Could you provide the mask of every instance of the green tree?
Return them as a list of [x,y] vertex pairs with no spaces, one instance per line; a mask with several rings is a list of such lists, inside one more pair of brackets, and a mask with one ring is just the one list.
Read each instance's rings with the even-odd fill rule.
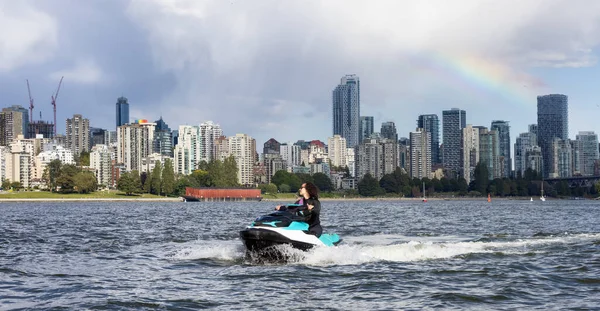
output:
[[136,184],[135,178],[134,178],[130,172],[126,172],[122,174],[117,182],[117,189],[123,192],[127,195],[131,195],[139,190]]
[[77,165],[80,166],[89,166],[90,164],[90,152],[86,151],[82,151],[79,155]]
[[314,184],[318,187],[320,191],[326,192],[330,192],[334,189],[333,184],[330,178],[326,174],[322,173],[318,172],[320,173],[315,173],[313,176],[314,180]]
[[180,175],[175,183],[175,187],[174,191],[176,195],[182,196],[185,195],[185,191],[186,187],[196,188],[201,186],[198,182],[196,178],[195,178],[190,175]]
[[162,175],[161,177],[162,169],[162,165],[160,161],[155,161],[155,166],[152,171],[151,178],[151,182],[150,193],[157,195],[161,194],[161,187]]
[[284,183],[284,184],[279,185],[279,191],[282,193],[287,193],[291,192],[291,190],[290,186]]
[[152,181],[152,174],[147,172],[142,172],[140,175],[141,189],[146,193],[151,193]]
[[391,193],[395,193],[402,194],[408,197],[411,193],[411,181],[409,176],[403,172],[401,168],[397,167],[393,173],[387,174],[383,176],[379,183],[381,188],[383,188],[386,192]]
[[193,171],[191,175],[190,176],[195,179],[199,187],[210,187],[211,185],[211,179],[207,170],[198,169],[198,170]]
[[93,173],[85,171],[86,172],[80,172],[75,175],[73,179],[75,184],[74,189],[79,193],[91,193],[97,189],[97,181],[96,177]]
[[462,196],[467,195],[468,191],[468,186],[465,179],[461,177],[461,178],[458,179],[458,194]]
[[140,172],[137,170],[132,170],[131,173],[131,175],[133,179],[137,194],[138,192],[139,194],[142,190],[141,180],[140,176]]
[[14,189],[12,190],[16,190],[18,191],[22,188],[22,184],[20,182],[16,181],[11,183],[10,184],[10,188]]
[[312,175],[303,173],[297,173],[293,174],[296,175],[300,181],[301,183],[312,182],[310,183],[315,183],[315,181]]
[[223,180],[224,182],[223,187],[235,187],[239,186],[238,179],[238,171],[237,162],[234,156],[230,155],[229,157],[224,160],[222,165],[223,173]]
[[173,164],[171,160],[166,158],[162,173],[162,190],[165,195],[172,195],[174,191],[175,187],[175,178]]
[[11,183],[9,179],[4,179],[2,182],[2,189],[6,190],[10,189]]
[[51,192],[56,191],[57,185],[57,179],[60,175],[61,171],[62,163],[60,160],[56,159],[50,162],[46,167],[43,173],[43,174],[42,178]]
[[259,185],[259,189],[261,189],[261,193],[266,194],[264,193],[268,193],[272,194],[277,193],[277,189],[278,189],[276,185],[272,183],[268,183],[270,184],[261,184]]
[[482,194],[487,194],[488,192],[489,176],[487,166],[484,161],[480,161],[477,165],[474,172],[474,190],[481,193]]
[[289,181],[290,177],[290,173],[289,173],[285,170],[280,170],[275,172],[271,179],[272,183],[273,183],[278,186]]
[[60,187],[60,192],[65,193],[69,193],[74,191],[75,183],[74,177],[81,171],[78,167],[72,164],[66,164],[61,166],[60,174],[56,181],[58,186]]
[[358,189],[358,193],[363,196],[375,196],[384,194],[386,192],[379,185],[379,183],[376,178],[375,178],[368,172],[359,182],[357,185]]

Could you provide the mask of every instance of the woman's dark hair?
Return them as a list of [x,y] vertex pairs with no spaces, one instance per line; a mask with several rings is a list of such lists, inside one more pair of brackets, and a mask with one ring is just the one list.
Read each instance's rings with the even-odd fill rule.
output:
[[319,190],[317,187],[317,186],[310,182],[306,182],[305,184],[305,188],[311,198],[313,198],[318,199],[319,195]]

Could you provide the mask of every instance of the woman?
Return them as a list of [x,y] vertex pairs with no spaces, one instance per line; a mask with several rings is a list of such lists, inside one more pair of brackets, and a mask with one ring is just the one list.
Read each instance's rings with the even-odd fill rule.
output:
[[287,210],[303,217],[309,226],[309,232],[319,237],[322,233],[322,228],[320,224],[320,215],[321,205],[318,196],[319,189],[313,183],[307,182],[302,185],[299,191],[301,198],[293,204],[298,204],[302,206],[289,206],[281,205],[274,208],[277,210]]

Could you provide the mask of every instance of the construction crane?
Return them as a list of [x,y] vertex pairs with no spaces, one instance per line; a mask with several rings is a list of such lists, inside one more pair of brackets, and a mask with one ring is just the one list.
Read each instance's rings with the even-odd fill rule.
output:
[[31,95],[29,82],[27,78],[27,83],[29,98],[30,103],[29,107],[30,113],[29,112],[30,119],[30,123],[33,123],[33,115],[34,101]]
[[54,117],[54,137],[56,137],[57,133],[56,114],[56,99],[57,99],[64,76],[60,78],[60,81],[56,92],[51,98],[51,103],[53,107]]

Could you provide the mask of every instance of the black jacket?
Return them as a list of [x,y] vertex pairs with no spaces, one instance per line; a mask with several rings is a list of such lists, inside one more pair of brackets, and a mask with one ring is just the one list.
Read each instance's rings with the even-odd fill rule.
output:
[[[303,217],[305,222],[309,225],[309,232],[316,235],[318,238],[322,232],[322,228],[320,222],[320,214],[321,206],[320,201],[316,198],[310,198],[303,200],[303,206],[285,206],[280,210],[288,210],[294,213],[299,216]],[[313,209],[309,210],[308,207],[309,204],[314,206]]]

